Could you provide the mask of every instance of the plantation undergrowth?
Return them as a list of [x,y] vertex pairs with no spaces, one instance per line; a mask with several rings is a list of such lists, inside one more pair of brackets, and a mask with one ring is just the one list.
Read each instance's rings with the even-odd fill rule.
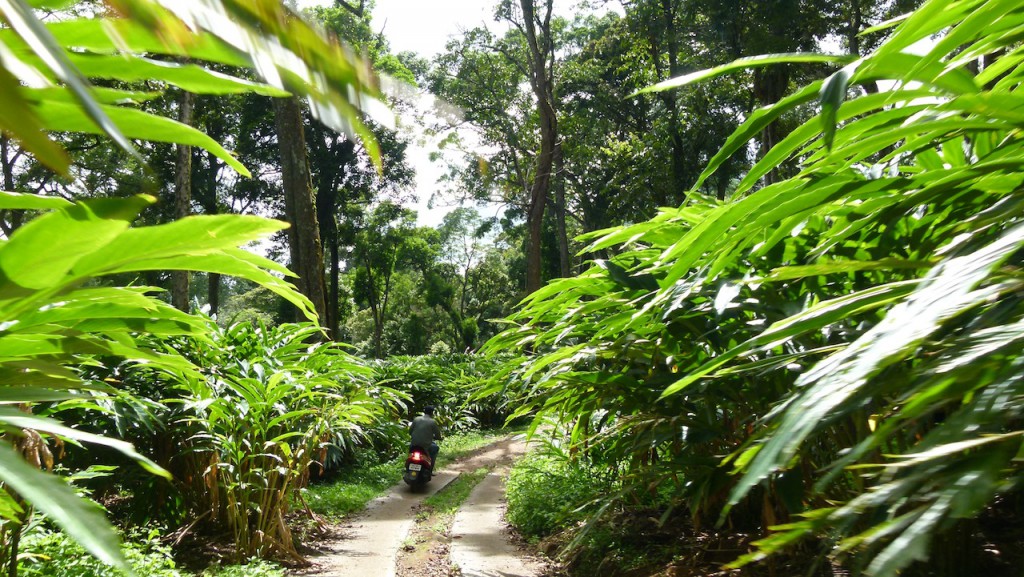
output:
[[[134,573],[141,577],[285,577],[284,569],[272,562],[255,559],[245,565],[215,565],[196,573],[183,568],[174,558],[171,547],[160,540],[161,531],[156,529],[149,531],[135,530],[126,535],[122,550]],[[29,536],[23,544],[23,556],[19,564],[18,574],[22,577],[123,577],[124,573],[86,554],[85,550],[64,533],[47,531]]]

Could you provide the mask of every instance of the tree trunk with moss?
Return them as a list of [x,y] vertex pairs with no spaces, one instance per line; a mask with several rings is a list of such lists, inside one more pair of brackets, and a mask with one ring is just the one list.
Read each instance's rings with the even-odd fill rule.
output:
[[[296,98],[280,98],[273,101],[282,169],[282,181],[285,203],[286,219],[291,225],[288,231],[291,266],[299,277],[297,281],[300,292],[312,301],[313,307],[320,319],[327,319],[323,255],[304,133],[300,104]],[[296,311],[296,320],[301,320],[298,311]]]

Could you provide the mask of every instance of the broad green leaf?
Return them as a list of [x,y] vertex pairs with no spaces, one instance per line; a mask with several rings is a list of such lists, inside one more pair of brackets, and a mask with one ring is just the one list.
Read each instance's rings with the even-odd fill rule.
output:
[[57,286],[79,260],[109,243],[128,228],[130,221],[136,217],[140,210],[153,203],[152,197],[138,196],[131,199],[98,199],[80,203],[42,216],[31,221],[17,230],[0,250],[0,267],[8,281],[27,288],[45,289]]
[[1008,12],[1019,10],[1021,4],[1016,0],[987,0],[966,14],[964,18],[942,36],[931,49],[928,54],[917,67],[909,72],[909,76],[915,76],[918,70],[928,65],[937,63],[957,48],[967,44],[984,33],[985,29],[991,26]]
[[[100,19],[92,18],[47,23],[47,27],[57,42],[66,47],[102,54],[114,54],[126,48],[131,52],[187,57],[238,67],[247,67],[251,62],[243,53],[231,47],[209,32],[197,31],[187,39],[187,45],[171,41],[166,37],[161,37],[157,31],[146,27],[144,23],[126,18]],[[0,40],[11,45],[10,39],[0,31]]]
[[114,293],[115,298],[105,298],[94,300],[85,299],[80,292],[60,295],[58,302],[45,305],[36,310],[22,315],[17,324],[9,329],[9,333],[31,332],[36,334],[65,331],[71,329],[83,332],[102,332],[97,323],[110,322],[110,330],[122,331],[137,326],[137,332],[143,333],[157,330],[157,326],[178,327],[186,331],[201,332],[204,328],[202,320],[155,300],[151,296],[139,294],[130,299]]
[[0,480],[16,491],[74,538],[88,551],[104,562],[130,573],[130,567],[122,555],[118,538],[97,506],[77,496],[73,489],[52,475],[40,471],[30,466],[6,444],[0,444]]
[[107,385],[83,381],[75,372],[49,360],[29,360],[23,361],[5,362],[0,368],[0,377],[5,384],[10,387],[10,391],[6,394],[10,397],[16,394],[14,390],[24,390],[28,385],[58,391],[71,389],[106,392],[111,392],[111,388]]
[[846,99],[850,78],[853,74],[859,62],[855,62],[844,67],[831,75],[822,85],[820,99],[822,110],[820,117],[824,138],[824,144],[827,149],[831,149],[836,128],[837,111]]
[[[93,96],[96,101],[102,104],[136,104],[148,101],[159,97],[162,93],[154,91],[137,91],[108,88],[93,88]],[[26,100],[35,103],[43,100],[69,103],[75,102],[73,96],[60,86],[51,88],[25,89]]]
[[989,121],[1001,120],[1009,122],[1018,127],[1024,123],[1024,96],[1008,93],[997,93],[988,92],[980,94],[963,95],[939,107],[938,110],[955,110],[977,115]]
[[791,53],[789,54],[775,54],[740,58],[728,64],[688,74],[661,82],[636,92],[632,96],[646,93],[663,91],[692,84],[741,70],[781,64],[798,63],[815,63],[846,64],[853,61],[855,57],[844,55],[835,55],[808,53]]
[[777,222],[781,219],[828,200],[841,193],[849,181],[845,177],[837,176],[823,180],[812,187],[808,183],[794,179],[780,184],[767,187],[734,203],[728,204],[711,213],[705,221],[695,227],[663,253],[662,260],[673,263],[665,282],[673,282],[681,277],[733,227],[754,216],[763,217],[765,222]]
[[172,475],[151,460],[137,452],[132,444],[119,440],[67,427],[56,420],[29,414],[14,408],[0,407],[0,422],[16,427],[34,430],[60,436],[67,439],[91,443],[106,446],[116,450],[136,461],[151,473],[170,479]]
[[978,8],[979,4],[984,4],[984,0],[957,1],[947,0],[927,0],[907,17],[891,37],[884,42],[875,53],[879,57],[885,57],[895,53],[899,53],[917,42],[936,34],[961,20],[965,15]]
[[874,270],[915,269],[929,269],[937,263],[933,261],[912,261],[892,258],[875,261],[862,261],[858,260],[842,261],[834,261],[812,265],[790,266],[773,269],[770,274],[764,280],[769,282],[795,279],[810,276],[817,276]]
[[[196,215],[158,226],[134,228],[127,230],[110,244],[93,252],[77,264],[73,274],[88,276],[140,269],[131,269],[137,261],[207,255],[223,249],[232,249],[249,242],[259,240],[287,227],[287,223],[254,216],[240,215]],[[166,268],[171,271],[175,266],[168,261]]]
[[871,560],[868,570],[871,574],[886,577],[898,575],[900,570],[917,561],[925,561],[928,557],[927,546],[934,534],[936,528],[948,509],[951,500],[948,496],[944,496],[936,503],[927,508],[905,529],[890,543]]
[[66,208],[72,205],[72,203],[60,197],[50,197],[24,193],[0,191],[0,210],[20,209],[33,210],[42,210]]
[[5,87],[0,93],[0,128],[11,135],[42,163],[62,175],[66,175],[70,167],[70,159],[65,151],[48,137],[43,130],[43,126],[24,97],[23,90],[19,88],[20,82],[4,67],[0,66],[0,84]]
[[[811,119],[787,135],[785,139],[772,148],[753,166],[737,187],[737,193],[741,194],[751,189],[759,179],[809,143],[821,133],[820,120]],[[893,105],[894,96],[890,93],[879,93],[862,96],[845,102],[838,111],[838,121],[844,121],[859,117],[869,112]],[[908,101],[931,96],[933,92],[926,90],[905,90],[900,92],[900,98]],[[870,114],[871,125],[883,123],[884,119],[876,120],[881,114]],[[809,164],[819,157],[816,153],[804,161]],[[890,111],[895,116],[903,116],[899,111]],[[845,134],[846,126],[841,129],[840,134]],[[811,150],[805,149],[801,154],[805,154]]]
[[85,319],[68,324],[68,329],[85,333],[102,333],[106,335],[117,332],[133,334],[172,335],[178,335],[193,334],[199,331],[199,323],[192,318],[192,322],[185,322],[178,320],[146,318],[99,318]]
[[665,389],[662,393],[662,398],[675,394],[735,359],[758,350],[770,349],[795,336],[827,326],[833,323],[860,313],[886,306],[898,301],[912,292],[918,281],[904,281],[875,287],[849,295],[821,302],[800,313],[776,323],[755,337],[730,350],[719,355]]
[[820,92],[822,82],[818,81],[802,88],[797,92],[784,98],[775,104],[757,109],[731,134],[721,148],[709,162],[707,166],[691,189],[691,193],[698,191],[701,185],[723,164],[736,153],[744,148],[748,142],[783,114],[796,107],[812,101]]
[[999,435],[988,435],[977,438],[944,444],[921,452],[914,452],[895,455],[891,455],[897,462],[887,465],[893,469],[913,467],[934,460],[941,460],[964,452],[973,449],[994,443],[1002,443],[1008,440],[1015,440],[1024,435],[1024,431],[1017,431]]
[[[851,79],[851,83],[863,84],[870,82],[886,80],[897,80],[902,83],[917,81],[929,86],[933,86],[951,94],[972,94],[978,92],[978,86],[973,75],[963,69],[947,70],[942,64],[928,61],[923,57],[907,53],[886,54],[877,55],[864,61],[856,70]],[[893,95],[898,98],[903,86]]]
[[[251,176],[248,170],[230,153],[214,140],[200,131],[171,119],[143,112],[136,109],[103,105],[102,109],[106,116],[128,137],[151,141],[181,144],[204,149],[212,153],[243,176],[247,177]],[[34,108],[48,130],[63,132],[77,132],[95,134],[106,133],[76,106],[52,101],[41,101]]]
[[770,209],[754,214],[755,218],[743,224],[738,231],[732,247],[722,250],[707,274],[709,278],[716,278],[737,256],[737,252],[755,243],[757,237],[742,230],[758,232],[775,228],[775,234],[760,244],[759,251],[769,250],[786,235],[791,235],[795,225],[807,218],[821,207],[856,194],[868,194],[885,189],[887,182],[879,180],[868,181],[845,179],[842,175],[832,179],[827,179],[814,183],[801,194],[784,193],[776,196]]
[[[201,3],[182,3],[175,0],[156,0],[159,5],[185,22],[203,23],[205,28],[238,50],[250,54],[252,66],[268,83],[304,97],[315,117],[331,128],[359,136],[374,163],[380,166],[379,148],[368,128],[357,113],[361,111],[384,126],[394,125],[394,117],[382,102],[375,75],[369,65],[356,57],[353,51],[333,41],[327,41],[311,26],[289,8],[276,0],[225,1],[226,11]],[[167,26],[172,33],[177,27],[149,3],[138,0],[116,0],[123,14],[156,27]]]
[[[1015,75],[1010,74],[1013,70],[1020,67],[1022,57],[1024,57],[1024,46],[1014,49],[1009,53],[991,63],[983,70],[978,74],[976,80],[979,84],[984,86],[990,83],[999,81],[1002,78],[1012,82]],[[1004,86],[998,84],[992,90],[1003,90],[1011,88],[1013,86]]]
[[26,374],[23,380],[24,386],[0,386],[0,405],[18,405],[26,403],[49,402],[55,402],[87,397],[82,393],[71,390],[62,390],[45,386],[51,381],[44,377],[30,374]]
[[868,331],[847,349],[820,363],[798,380],[804,389],[787,408],[778,429],[767,443],[732,493],[729,501],[734,504],[754,485],[791,459],[802,443],[835,409],[865,386],[871,377],[920,344],[923,339],[941,326],[942,321],[956,316],[998,294],[998,287],[975,290],[975,286],[988,276],[990,272],[1024,244],[1024,226],[1018,224],[992,243],[970,254],[949,259],[933,268],[917,291],[887,314],[883,321]]
[[70,56],[71,62],[85,75],[91,78],[100,78],[127,82],[144,81],[164,82],[194,93],[202,94],[223,95],[249,92],[272,97],[288,97],[290,93],[282,89],[232,76],[192,64],[184,64],[155,60],[129,55],[110,56],[93,54],[74,54]]
[[[194,256],[184,255],[158,259],[139,260],[124,264],[120,269],[108,269],[102,274],[114,274],[118,272],[153,270],[162,271],[171,269],[176,270],[206,271],[246,279],[257,283],[285,299],[303,311],[304,315],[311,320],[315,319],[312,303],[303,295],[297,291],[294,285],[271,274],[262,268],[259,263],[263,258],[240,249],[218,251]],[[295,273],[288,272],[292,277]]]
[[87,81],[68,59],[68,55],[57,42],[45,25],[36,18],[31,9],[21,0],[0,0],[0,12],[11,27],[44,62],[49,69],[75,94],[79,104],[78,112],[89,119],[98,132],[111,138],[117,145],[140,161],[143,159],[91,95],[91,89]]
[[57,10],[65,9],[75,4],[80,0],[26,0],[29,5],[37,9],[52,10],[56,11]]

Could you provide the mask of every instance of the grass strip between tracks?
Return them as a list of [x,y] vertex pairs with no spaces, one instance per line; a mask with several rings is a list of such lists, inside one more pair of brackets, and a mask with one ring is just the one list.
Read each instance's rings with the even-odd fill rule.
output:
[[[407,456],[403,453],[388,461],[363,463],[346,469],[331,482],[314,484],[302,490],[306,501],[314,512],[329,520],[339,520],[352,513],[362,510],[368,502],[384,494],[393,486],[401,482],[403,464]],[[509,434],[508,430],[470,431],[453,435],[444,440],[437,468],[442,468],[464,456]],[[302,505],[297,503],[293,508],[297,509]]]
[[473,489],[491,471],[491,467],[482,467],[474,471],[462,473],[459,477],[437,492],[424,500],[418,508],[415,526],[404,543],[397,560],[398,576],[415,575],[430,577],[450,574],[451,566],[449,558],[449,551],[451,540],[451,529],[456,513],[469,496]]

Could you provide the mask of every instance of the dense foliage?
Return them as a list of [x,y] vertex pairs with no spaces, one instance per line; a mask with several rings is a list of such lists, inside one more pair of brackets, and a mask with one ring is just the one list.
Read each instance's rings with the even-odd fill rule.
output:
[[[911,570],[956,572],[982,557],[976,518],[989,508],[1012,507],[1021,482],[1020,250],[1024,241],[1019,222],[1024,160],[1019,131],[1022,14],[1018,3],[933,0],[891,26],[889,37],[865,57],[822,57],[846,66],[749,115],[707,167],[683,206],[664,209],[651,221],[590,234],[588,252],[614,251],[575,278],[559,281],[531,295],[510,329],[490,342],[491,350],[521,349],[523,355],[507,369],[522,380],[513,389],[526,412],[558,419],[579,452],[619,470],[625,489],[611,500],[626,503],[652,486],[664,486],[698,526],[727,520],[732,527],[776,530],[739,563],[755,561],[810,536],[820,542],[806,549],[863,574],[888,576]],[[817,101],[816,115],[775,144],[746,174],[727,203],[700,195],[698,187],[774,119]],[[799,57],[753,59],[664,83],[659,91],[744,68],[802,61]],[[783,180],[760,180],[789,162],[799,163],[799,172]]]
[[[172,371],[190,383],[202,380],[193,364],[171,351],[158,351],[136,338],[141,334],[199,336],[208,330],[205,323],[162,302],[133,278],[151,271],[188,270],[231,275],[252,281],[289,301],[303,313],[312,317],[311,302],[279,277],[292,274],[284,267],[238,248],[287,226],[254,216],[199,216],[159,226],[129,228],[132,221],[156,199],[147,196],[70,202],[61,198],[3,192],[4,225],[2,303],[2,370],[6,372],[3,423],[13,446],[3,445],[0,561],[15,575],[21,534],[37,508],[101,560],[128,569],[115,536],[96,508],[84,502],[63,482],[39,470],[52,469],[54,457],[47,440],[105,444],[135,457],[157,474],[168,474],[124,442],[63,425],[55,419],[32,414],[33,405],[43,402],[77,405],[92,398],[108,399],[115,391],[109,384],[86,383],[77,372],[80,366],[99,365],[110,358],[124,358]],[[250,173],[216,141],[191,128],[134,106],[155,96],[124,85],[92,88],[86,76],[122,84],[145,80],[211,94],[251,92],[284,97],[286,88],[306,97],[315,114],[332,127],[361,133],[372,157],[379,158],[355,105],[369,106],[377,96],[369,70],[338,43],[328,41],[277,2],[166,3],[135,0],[112,2],[114,10],[90,3],[44,25],[32,9],[67,8],[69,3],[13,1],[0,7],[6,27],[0,32],[4,56],[0,74],[5,85],[1,117],[4,187],[12,187],[14,164],[26,153],[64,177],[70,176],[70,158],[59,139],[43,131],[103,134],[138,161],[143,160],[129,138],[202,147],[245,176]],[[262,84],[212,70],[220,65],[255,68],[271,84]],[[116,276],[132,285],[122,289],[104,278]],[[191,59],[202,64],[166,62],[167,57]],[[22,148],[11,154],[12,139]]]
[[394,356],[375,364],[379,384],[392,387],[405,393],[410,398],[407,417],[411,419],[421,412],[425,406],[435,406],[436,418],[445,431],[463,432],[482,427],[491,428],[502,425],[512,410],[504,397],[496,396],[485,399],[478,399],[473,396],[494,373],[498,365],[493,359],[476,355],[446,353],[413,357],[405,356]]
[[[431,62],[391,52],[361,8],[344,2],[308,14],[367,54],[367,63],[274,1],[11,0],[0,4],[0,164],[5,192],[0,193],[0,426],[0,563],[15,575],[22,545],[44,552],[71,550],[59,527],[100,560],[127,568],[115,534],[93,506],[49,470],[66,447],[66,464],[100,500],[157,490],[150,516],[190,525],[206,518],[231,532],[238,559],[267,554],[301,560],[284,519],[312,475],[329,477],[360,463],[381,483],[380,467],[404,447],[403,421],[430,403],[449,433],[529,416],[567,443],[513,475],[510,517],[535,535],[571,528],[577,546],[601,547],[600,525],[583,517],[638,512],[705,532],[716,527],[764,536],[736,566],[795,550],[823,572],[828,565],[865,575],[961,574],[973,567],[1005,569],[985,525],[986,517],[1022,518],[1021,253],[1023,10],[1013,1],[951,0],[919,2],[629,0],[618,13],[559,19],[550,0],[502,0],[494,13],[507,32],[471,29]],[[399,204],[412,181],[404,136],[389,126],[374,70],[425,86],[462,109],[443,120],[476,129],[476,138],[452,131],[442,142],[462,153],[445,180],[451,192],[503,201],[510,210],[498,220],[459,208],[433,229]],[[262,245],[273,257],[288,254],[301,291],[287,282],[288,268],[238,248],[284,229],[281,223],[233,213],[286,214],[314,251],[299,250],[298,232]],[[565,277],[529,295],[488,347],[497,359],[469,355],[503,326],[494,321],[542,277]],[[205,274],[190,294],[213,318],[191,315],[171,269]],[[310,157],[297,192],[284,185],[283,166]],[[171,221],[171,206],[141,192],[170,197],[204,216]],[[303,97],[306,105],[285,121],[281,97]],[[125,461],[136,461],[174,483],[130,473]],[[98,457],[121,465],[116,479],[91,466]],[[542,507],[546,479],[559,490],[557,507]],[[845,55],[809,53],[824,42],[839,44]],[[149,572],[173,571],[156,550]],[[173,287],[175,309],[153,287]],[[289,324],[296,312],[322,326]]]
[[202,322],[171,307],[153,296],[154,288],[90,285],[90,280],[119,273],[160,268],[213,269],[253,280],[303,305],[303,299],[288,284],[268,272],[284,270],[279,265],[235,247],[280,228],[283,224],[254,217],[199,217],[153,227],[128,228],[131,222],[153,200],[145,197],[89,201],[73,204],[59,199],[7,194],[4,199],[7,207],[52,209],[18,229],[2,246],[5,273],[3,315],[6,320],[0,353],[8,376],[2,420],[6,426],[21,433],[13,436],[13,447],[4,445],[3,493],[6,560],[15,559],[19,531],[32,513],[31,505],[39,508],[84,544],[110,561],[116,559],[116,541],[96,511],[78,500],[66,485],[38,470],[53,467],[53,455],[42,435],[109,445],[138,458],[156,472],[162,471],[123,442],[71,428],[50,417],[31,414],[34,402],[75,404],[95,396],[106,397],[114,390],[106,383],[87,383],[76,373],[76,366],[92,364],[95,357],[122,357],[191,374],[195,367],[177,355],[155,351],[134,339],[138,332],[171,336],[203,333]]
[[173,373],[167,381],[181,396],[167,401],[181,407],[170,416],[180,452],[177,474],[190,513],[197,517],[206,515],[230,528],[239,560],[257,556],[289,556],[301,560],[284,519],[295,492],[307,484],[313,463],[325,463],[330,448],[350,451],[383,425],[394,421],[402,397],[394,390],[370,386],[368,368],[333,342],[309,344],[318,331],[318,326],[283,325],[270,327],[239,324],[223,330],[214,328],[208,336],[179,344],[183,352],[200,370],[200,374]]

